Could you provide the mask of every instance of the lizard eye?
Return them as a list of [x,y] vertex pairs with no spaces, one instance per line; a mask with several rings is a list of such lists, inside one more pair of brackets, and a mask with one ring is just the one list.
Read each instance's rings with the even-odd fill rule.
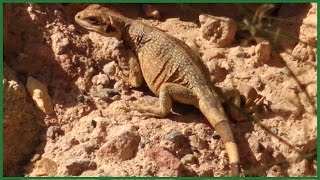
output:
[[93,25],[100,25],[101,23],[102,22],[95,17],[88,17],[87,20]]

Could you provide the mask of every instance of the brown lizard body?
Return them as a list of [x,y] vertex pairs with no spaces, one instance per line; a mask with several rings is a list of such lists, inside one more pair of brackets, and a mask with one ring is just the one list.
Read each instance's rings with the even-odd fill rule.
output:
[[238,176],[238,166],[239,160],[238,149],[236,144],[226,115],[221,104],[220,98],[214,90],[210,80],[209,71],[200,58],[194,51],[183,42],[165,33],[161,30],[131,19],[124,17],[117,13],[99,5],[91,5],[84,10],[78,13],[75,17],[76,22],[85,28],[107,36],[120,34],[123,41],[127,45],[134,51],[138,58],[139,63],[131,63],[140,65],[143,77],[151,91],[159,97],[159,106],[146,105],[135,107],[138,111],[151,113],[159,117],[163,117],[170,113],[172,105],[172,100],[195,106],[203,113],[210,123],[218,132],[225,144],[231,166],[231,175]]

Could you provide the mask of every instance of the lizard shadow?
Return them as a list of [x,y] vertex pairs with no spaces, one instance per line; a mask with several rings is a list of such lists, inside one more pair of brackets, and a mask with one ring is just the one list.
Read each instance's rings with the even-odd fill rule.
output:
[[[246,170],[256,166],[260,164],[255,156],[253,151],[252,151],[247,138],[246,139],[246,134],[249,133],[251,134],[254,130],[254,126],[253,122],[248,121],[244,122],[238,122],[229,117],[231,119],[230,122],[231,127],[234,133],[235,140],[239,146],[240,164],[241,167]],[[172,108],[173,113],[171,113],[166,117],[176,122],[187,123],[201,123],[205,124],[210,127],[212,127],[211,125],[203,115],[200,110],[191,105],[188,105],[177,102],[174,102]],[[251,171],[245,175],[252,176],[263,176],[266,174],[261,170],[257,171]],[[139,88],[145,95],[155,96],[151,92],[146,85]]]
[[[254,122],[250,121],[240,122],[230,119],[230,124],[234,134],[235,140],[237,142],[239,149],[240,165],[243,170],[244,175],[247,177],[266,176],[266,171],[275,165],[279,165],[271,170],[284,176],[288,175],[287,172],[289,162],[285,158],[280,152],[276,158],[272,156],[273,150],[265,147],[258,142],[249,142],[248,138],[248,134],[252,134],[255,130],[255,126]],[[198,109],[192,106],[179,103],[175,103],[173,106],[173,111],[177,114],[172,114],[168,117],[174,121],[186,123],[203,123],[211,127],[210,123],[206,119]],[[254,151],[258,151],[261,156],[259,159],[254,155],[258,153]],[[268,133],[272,132],[267,128],[263,129]],[[264,115],[268,118],[268,113]],[[281,139],[281,136],[276,138]],[[257,145],[257,147],[254,146]],[[259,148],[257,149],[253,148]]]
[[[255,156],[253,151],[252,151],[247,138],[246,139],[246,135],[247,133],[251,133],[254,131],[254,127],[253,122],[246,122],[242,123],[231,120],[230,123],[232,129],[234,133],[235,140],[237,143],[239,147],[240,165],[244,170],[249,169],[254,166],[260,165],[259,164],[259,163]],[[173,107],[173,111],[181,115],[170,115],[170,118],[174,121],[188,123],[202,123],[212,127],[211,125],[198,109],[190,105],[187,105],[179,103],[175,103]],[[246,174],[249,176],[262,176],[266,174],[261,171],[256,171]]]

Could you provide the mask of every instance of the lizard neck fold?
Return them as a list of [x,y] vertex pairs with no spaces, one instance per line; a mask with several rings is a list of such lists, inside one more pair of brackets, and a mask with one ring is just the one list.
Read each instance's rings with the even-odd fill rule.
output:
[[127,23],[124,28],[122,32],[122,37],[121,37],[124,42],[124,43],[137,52],[138,52],[141,47],[146,43],[150,41],[151,39],[147,30],[145,29],[147,28],[142,27],[140,27],[144,25],[131,24],[136,22],[131,22],[133,23]]

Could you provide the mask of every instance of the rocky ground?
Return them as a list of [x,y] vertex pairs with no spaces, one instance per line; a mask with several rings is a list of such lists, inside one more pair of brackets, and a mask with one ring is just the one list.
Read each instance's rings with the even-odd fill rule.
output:
[[[144,84],[141,88],[132,88],[123,81],[120,74],[126,75],[128,71],[126,64],[131,57],[121,41],[113,37],[105,37],[81,28],[74,20],[74,15],[85,8],[88,4],[4,4],[4,176],[228,176],[230,170],[224,146],[220,138],[201,113],[195,108],[175,103],[172,115],[165,118],[156,118],[134,111],[127,112],[116,108],[120,103],[136,101],[141,102],[156,103],[157,99]],[[313,4],[280,4],[269,10],[267,5],[262,7],[257,4],[239,6],[234,4],[155,4],[151,6],[139,4],[104,4],[126,16],[161,29],[167,33],[185,42],[199,54],[209,69],[214,84],[223,89],[237,89],[245,100],[264,97],[259,112],[255,112],[256,121],[246,120],[239,122],[231,118],[231,124],[239,149],[242,176],[315,176],[317,171],[316,148],[317,135],[316,98],[317,90],[316,79],[317,75],[316,50],[317,5]]]

